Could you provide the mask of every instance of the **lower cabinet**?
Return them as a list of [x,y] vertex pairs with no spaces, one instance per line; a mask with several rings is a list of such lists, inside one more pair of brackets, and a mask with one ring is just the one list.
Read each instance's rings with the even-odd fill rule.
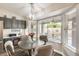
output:
[[18,42],[21,40],[20,37],[14,37],[10,38],[7,38],[3,39],[3,48],[5,51],[4,43],[5,45],[5,42],[9,41],[9,40],[13,42],[14,47],[18,46]]
[[3,53],[4,52],[4,48],[3,43],[4,42],[0,41],[0,53]]

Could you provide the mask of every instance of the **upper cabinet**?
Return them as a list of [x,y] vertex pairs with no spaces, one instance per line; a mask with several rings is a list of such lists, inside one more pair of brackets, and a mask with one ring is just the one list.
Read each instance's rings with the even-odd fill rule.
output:
[[4,29],[25,29],[26,27],[26,21],[22,20],[16,20],[16,18],[8,19],[10,18],[4,18]]
[[5,29],[9,29],[12,28],[12,20],[11,20],[7,18],[5,18],[4,21],[4,27]]
[[22,29],[26,28],[26,22],[25,21],[21,21],[21,25]]

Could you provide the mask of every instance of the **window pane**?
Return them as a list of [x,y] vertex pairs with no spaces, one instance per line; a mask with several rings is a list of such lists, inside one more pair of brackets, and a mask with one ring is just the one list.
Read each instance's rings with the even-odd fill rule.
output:
[[68,45],[71,46],[72,46],[72,21],[69,21],[68,24]]

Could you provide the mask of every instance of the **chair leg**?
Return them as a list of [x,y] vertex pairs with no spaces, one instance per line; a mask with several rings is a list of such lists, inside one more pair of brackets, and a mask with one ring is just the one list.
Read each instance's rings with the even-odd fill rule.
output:
[[29,52],[29,56],[32,56],[32,50],[30,49],[27,51]]
[[35,51],[34,47],[33,49],[33,53]]
[[46,45],[46,41],[44,41],[44,45]]

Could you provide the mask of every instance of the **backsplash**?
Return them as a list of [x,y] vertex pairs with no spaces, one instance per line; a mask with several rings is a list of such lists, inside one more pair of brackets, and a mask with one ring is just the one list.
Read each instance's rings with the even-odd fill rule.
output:
[[20,35],[24,35],[26,30],[24,29],[4,29],[3,32],[3,38],[6,37],[8,37],[9,34],[16,34],[16,36]]
[[11,32],[20,32],[20,29],[11,29]]

